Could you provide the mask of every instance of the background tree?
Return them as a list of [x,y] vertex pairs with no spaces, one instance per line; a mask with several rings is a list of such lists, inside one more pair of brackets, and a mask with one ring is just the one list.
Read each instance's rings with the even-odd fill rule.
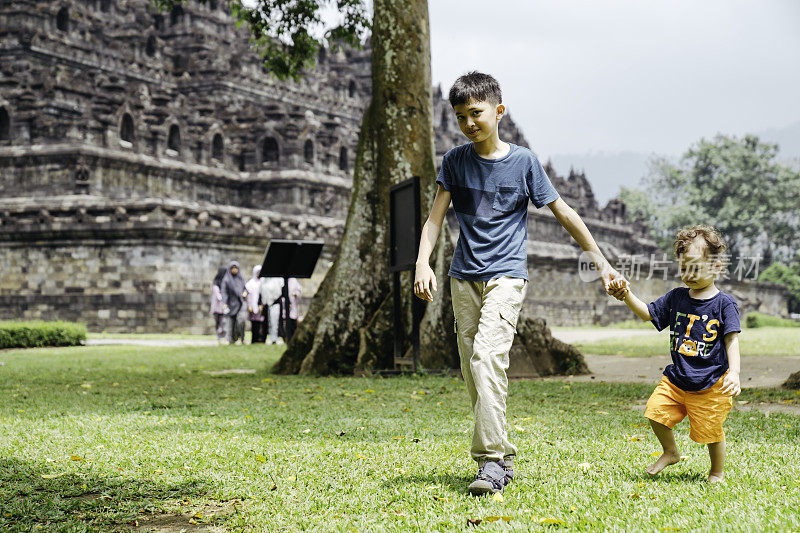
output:
[[768,281],[785,285],[789,293],[788,307],[791,313],[800,313],[800,255],[798,255],[790,265],[778,262],[774,263],[764,270],[759,276],[759,280],[764,281]]
[[732,258],[745,254],[761,254],[768,262],[791,259],[800,248],[797,190],[800,190],[800,170],[778,163],[778,145],[759,142],[758,137],[748,135],[741,139],[719,135],[711,140],[702,139],[685,153],[677,164],[662,157],[651,161],[650,172],[639,189],[623,189],[621,197],[628,207],[628,216],[632,219],[644,219],[650,227],[657,242],[666,252],[670,252],[673,235],[682,226],[698,223],[712,224],[720,230],[727,241]]

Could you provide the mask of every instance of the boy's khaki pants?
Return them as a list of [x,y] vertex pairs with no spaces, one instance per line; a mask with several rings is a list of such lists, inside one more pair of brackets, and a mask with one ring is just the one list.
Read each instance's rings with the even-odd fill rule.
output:
[[515,458],[516,448],[509,442],[506,427],[506,401],[508,386],[507,371],[509,364],[509,352],[513,341],[519,314],[527,288],[527,281],[523,279],[504,277],[480,282],[451,278],[450,282],[462,374],[472,403],[475,423],[471,452],[472,457],[481,464],[489,460],[504,460],[510,463]]

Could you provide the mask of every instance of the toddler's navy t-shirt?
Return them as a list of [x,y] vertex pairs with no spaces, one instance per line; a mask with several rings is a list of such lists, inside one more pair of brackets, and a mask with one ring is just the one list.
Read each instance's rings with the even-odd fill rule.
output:
[[486,281],[504,276],[528,280],[527,259],[527,222],[528,200],[539,209],[559,197],[538,159],[530,149],[511,144],[507,155],[497,159],[488,159],[478,156],[471,142],[452,149],[445,154],[436,182],[450,192],[454,210],[460,226],[460,235],[453,255],[449,276],[470,281]]
[[721,291],[711,298],[702,300],[689,297],[689,288],[681,287],[672,290],[648,305],[653,324],[660,331],[669,326],[672,363],[665,368],[664,375],[676,386],[685,391],[692,392],[701,391],[713,386],[728,369],[729,365],[724,339],[726,334],[741,331],[738,307],[733,297]]

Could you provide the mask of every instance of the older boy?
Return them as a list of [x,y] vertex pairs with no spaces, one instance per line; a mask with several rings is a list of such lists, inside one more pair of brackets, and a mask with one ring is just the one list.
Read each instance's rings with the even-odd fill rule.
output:
[[480,464],[477,476],[468,491],[476,495],[501,491],[513,479],[513,463],[517,450],[507,437],[506,411],[508,355],[527,288],[527,212],[529,199],[538,208],[547,205],[562,225],[593,259],[602,276],[606,290],[617,274],[608,264],[582,220],[559,196],[535,155],[529,149],[500,141],[498,127],[505,111],[498,82],[492,76],[472,71],[459,78],[449,92],[449,99],[462,133],[471,141],[446,153],[437,179],[439,187],[429,216],[423,228],[416,268],[414,290],[418,297],[430,301],[437,288],[436,278],[428,263],[451,199],[461,230],[450,268],[451,290],[462,373],[471,399],[475,422],[470,455]]
[[740,393],[740,362],[738,334],[741,330],[737,305],[733,297],[715,287],[715,278],[723,266],[720,257],[726,247],[717,231],[710,226],[698,225],[681,230],[676,237],[674,252],[679,262],[681,278],[687,287],[676,288],[649,304],[645,304],[630,291],[626,281],[614,281],[611,288],[613,295],[623,300],[633,312],[643,320],[650,320],[659,331],[670,326],[672,364],[664,368],[664,375],[647,403],[645,414],[662,446],[664,453],[646,471],[653,476],[666,467],[681,461],[672,430],[675,425],[688,415],[690,422],[690,438],[696,442],[707,444],[711,461],[707,482],[716,483],[724,480],[725,442],[723,424],[732,406],[732,398]]

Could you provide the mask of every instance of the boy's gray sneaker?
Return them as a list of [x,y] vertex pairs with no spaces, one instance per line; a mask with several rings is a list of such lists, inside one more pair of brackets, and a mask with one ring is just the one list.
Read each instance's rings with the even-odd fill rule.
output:
[[509,468],[507,469],[502,461],[488,461],[481,466],[475,480],[469,485],[468,490],[469,493],[476,496],[492,493],[502,492],[505,486],[509,484],[513,478],[513,469]]

